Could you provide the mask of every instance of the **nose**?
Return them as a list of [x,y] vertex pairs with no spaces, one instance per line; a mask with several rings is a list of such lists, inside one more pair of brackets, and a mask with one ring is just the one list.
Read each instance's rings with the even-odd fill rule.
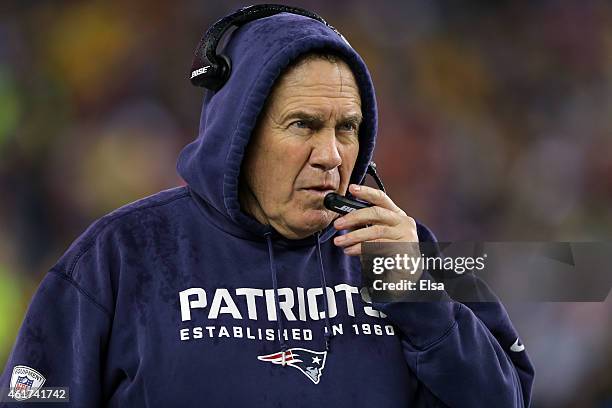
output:
[[321,129],[321,130],[316,137],[312,138],[313,144],[309,161],[311,166],[326,171],[332,170],[341,165],[342,161],[338,147],[338,141],[335,134],[335,129],[325,129]]

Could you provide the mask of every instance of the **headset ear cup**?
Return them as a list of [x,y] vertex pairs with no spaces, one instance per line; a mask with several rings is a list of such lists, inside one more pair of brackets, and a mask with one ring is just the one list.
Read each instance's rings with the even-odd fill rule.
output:
[[227,55],[223,54],[217,54],[218,62],[215,69],[215,77],[208,88],[214,91],[217,91],[223,87],[223,86],[228,80],[230,76],[232,67],[231,60]]
[[192,77],[191,81],[194,86],[204,87],[213,91],[217,91],[228,81],[231,71],[231,61],[229,57],[223,54],[220,54],[215,57],[216,62],[210,62],[206,61],[206,65],[201,68],[192,70],[195,72],[201,71],[197,75]]

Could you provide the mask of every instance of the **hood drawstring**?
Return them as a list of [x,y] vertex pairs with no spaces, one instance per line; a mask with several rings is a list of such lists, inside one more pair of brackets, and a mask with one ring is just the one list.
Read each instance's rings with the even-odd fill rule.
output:
[[268,247],[269,259],[270,265],[270,269],[271,273],[275,299],[275,306],[277,321],[277,329],[281,348],[282,358],[282,365],[285,366],[286,364],[286,356],[287,346],[285,342],[284,335],[283,321],[282,317],[280,313],[279,296],[277,278],[277,274],[276,267],[274,259],[273,247],[271,237],[271,232],[266,232],[265,235]]
[[[280,306],[276,265],[275,265],[273,245],[270,231],[265,233],[268,249],[271,275],[272,279],[274,294],[275,307],[277,319],[277,328],[282,356],[282,366],[286,365],[286,356],[288,348],[284,338],[284,333],[283,320],[280,311]],[[327,290],[326,281],[321,252],[320,239],[320,232],[316,232],[316,249],[320,272],[321,286],[323,295],[325,322],[326,330],[324,334],[325,340],[325,350],[329,351],[330,338],[333,336],[332,329],[329,318],[329,308],[327,296]]]
[[325,343],[326,351],[329,351],[330,338],[332,337],[332,329],[329,318],[329,309],[327,295],[327,290],[325,272],[322,259],[320,243],[320,230],[316,234],[316,238],[317,256],[319,264],[320,272],[321,285],[323,293],[324,309],[326,329],[327,329],[324,335],[325,337]]

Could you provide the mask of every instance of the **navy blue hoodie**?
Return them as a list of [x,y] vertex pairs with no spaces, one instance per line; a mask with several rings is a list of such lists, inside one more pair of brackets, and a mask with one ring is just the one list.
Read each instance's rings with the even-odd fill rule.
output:
[[[367,68],[357,53],[338,35],[320,22],[296,15],[280,14],[251,22],[233,33],[226,51],[234,61],[230,81],[220,91],[205,93],[198,138],[181,152],[177,169],[188,185],[167,190],[120,208],[92,224],[45,276],[32,301],[1,379],[0,388],[70,387],[70,406],[185,407],[520,407],[528,406],[534,370],[503,307],[499,302],[464,304],[457,302],[372,304],[362,288],[359,258],[346,256],[330,239],[337,233],[331,226],[307,238],[291,241],[241,211],[238,199],[238,180],[246,145],[274,81],[290,62],[307,51],[326,49],[339,54],[353,70],[360,89],[364,119],[360,132],[360,150],[351,181],[361,182],[374,148],[377,123],[375,95]],[[418,224],[419,240],[435,240],[430,231]]]

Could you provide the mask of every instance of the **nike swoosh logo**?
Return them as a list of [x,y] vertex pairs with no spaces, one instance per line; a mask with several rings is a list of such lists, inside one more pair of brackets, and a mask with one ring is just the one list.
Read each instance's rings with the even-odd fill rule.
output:
[[522,343],[521,345],[518,337],[515,342],[511,345],[510,350],[514,352],[521,352],[525,350],[525,347]]

